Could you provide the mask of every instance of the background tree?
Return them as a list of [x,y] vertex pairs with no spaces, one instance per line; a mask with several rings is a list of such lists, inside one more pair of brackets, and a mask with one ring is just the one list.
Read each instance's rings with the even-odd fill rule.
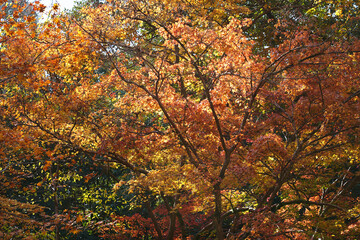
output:
[[[15,188],[30,186],[35,191],[26,189],[13,195],[5,188],[5,196],[34,202],[50,208],[49,214],[63,220],[62,225],[54,221],[54,238],[86,235],[130,239],[149,238],[168,239],[194,237],[200,239],[245,239],[273,237],[283,239],[329,238],[336,236],[351,238],[358,235],[358,221],[357,186],[358,182],[359,74],[359,41],[354,26],[358,6],[354,3],[272,1],[268,2],[218,1],[113,1],[82,8],[71,16],[58,13],[55,6],[48,20],[41,24],[17,22],[7,18],[3,23],[0,76],[2,80],[2,152],[8,161],[2,161],[3,183],[13,180],[10,169],[20,165],[33,174]],[[107,190],[115,182],[115,194]],[[35,198],[35,194],[41,194],[46,200]]]

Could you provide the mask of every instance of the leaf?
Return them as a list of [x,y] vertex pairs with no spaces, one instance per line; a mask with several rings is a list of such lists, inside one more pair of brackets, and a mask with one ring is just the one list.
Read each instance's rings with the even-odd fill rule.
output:
[[83,221],[83,216],[82,215],[78,215],[76,219],[77,224],[78,223]]

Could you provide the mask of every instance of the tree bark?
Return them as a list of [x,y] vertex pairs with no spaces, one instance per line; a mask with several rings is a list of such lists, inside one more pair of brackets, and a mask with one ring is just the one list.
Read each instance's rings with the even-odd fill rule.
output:
[[218,240],[222,240],[225,239],[222,223],[222,219],[221,215],[222,209],[221,211],[222,205],[221,200],[220,183],[216,183],[214,187],[215,205],[215,210],[214,219],[216,235]]

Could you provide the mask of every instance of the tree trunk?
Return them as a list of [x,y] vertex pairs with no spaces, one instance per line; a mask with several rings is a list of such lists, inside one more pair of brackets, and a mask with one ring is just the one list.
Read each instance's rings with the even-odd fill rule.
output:
[[220,183],[216,183],[214,187],[215,204],[214,223],[217,238],[218,240],[222,240],[225,239],[224,234],[222,223],[221,212],[222,212],[221,208],[222,208],[221,200]]

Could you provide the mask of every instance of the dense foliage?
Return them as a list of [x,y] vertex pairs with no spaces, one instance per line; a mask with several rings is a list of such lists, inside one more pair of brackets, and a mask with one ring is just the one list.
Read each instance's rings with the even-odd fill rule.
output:
[[359,157],[360,97],[360,57],[359,6],[356,1],[346,0],[293,1],[199,0],[195,1],[169,0],[85,1],[67,13],[60,12],[57,3],[47,13],[47,19],[39,21],[37,16],[44,14],[45,6],[38,2],[0,0],[0,189],[0,238],[5,239],[309,239],[356,239],[360,234],[360,161]]

